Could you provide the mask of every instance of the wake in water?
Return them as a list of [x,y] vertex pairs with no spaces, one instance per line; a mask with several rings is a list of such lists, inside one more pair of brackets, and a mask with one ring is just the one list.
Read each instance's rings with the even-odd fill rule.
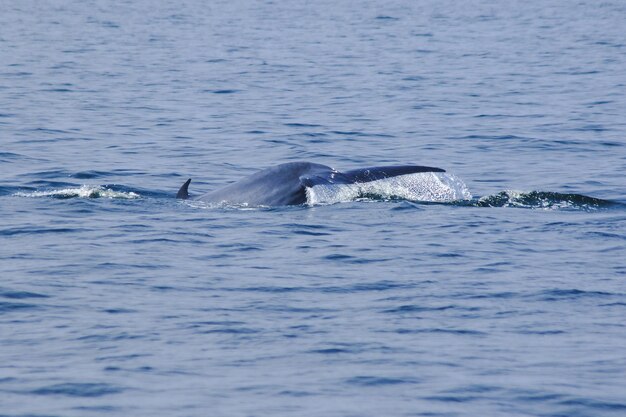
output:
[[619,207],[625,207],[624,204],[612,201],[600,199],[579,194],[568,194],[553,192],[535,191],[529,192],[507,191],[503,191],[497,194],[482,197],[476,201],[472,201],[469,205],[477,207],[510,207],[554,210],[558,209],[581,210],[595,210],[604,208]]
[[48,197],[60,199],[80,198],[93,199],[97,198],[120,199],[135,199],[140,198],[140,195],[131,191],[118,191],[102,186],[97,186],[83,185],[76,188],[66,188],[58,190],[39,191],[27,192],[18,192],[13,195],[23,197]]
[[421,202],[443,203],[464,200],[470,200],[472,196],[464,182],[452,174],[436,172],[424,172],[381,179],[373,181],[349,184],[320,184],[306,189],[308,205],[330,204],[353,201],[361,199],[384,200],[403,200]]
[[331,184],[317,185],[307,190],[307,197],[309,205],[328,204],[361,200],[372,201],[409,201],[419,203],[430,203],[451,204],[459,206],[484,207],[507,207],[550,210],[580,210],[587,211],[626,206],[621,203],[600,199],[579,194],[569,194],[554,192],[537,191],[525,192],[507,190],[496,194],[473,199],[469,189],[462,180],[452,174],[428,172],[402,176],[364,183],[356,184]]
[[[307,206],[323,205],[359,201],[407,201],[417,203],[444,204],[473,207],[506,207],[549,210],[576,210],[591,211],[619,207],[626,208],[626,204],[582,195],[540,191],[522,192],[509,190],[478,198],[473,198],[465,183],[454,175],[446,173],[419,173],[363,183],[349,184],[325,184],[307,188]],[[113,189],[109,186],[93,185],[83,185],[79,187],[71,187],[54,190],[23,192],[13,193],[14,196],[31,198],[80,199],[138,199],[145,195],[156,198],[168,198],[168,193],[144,191],[140,193],[124,189]],[[248,210],[259,208],[246,205],[218,204],[208,204],[197,201],[187,201],[188,205],[198,208],[227,208]]]

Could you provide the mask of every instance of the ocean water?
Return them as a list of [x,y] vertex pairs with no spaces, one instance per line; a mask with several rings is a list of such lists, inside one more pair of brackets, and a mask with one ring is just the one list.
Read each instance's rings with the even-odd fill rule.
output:
[[[626,33],[624,1],[242,1],[0,1],[0,416],[626,416]],[[401,189],[369,189],[296,207],[209,207],[173,198],[180,184],[192,177],[191,193],[197,196],[266,167],[291,161],[312,161],[344,170],[379,165],[417,164],[441,167],[465,184],[472,198],[447,203],[425,202]]]

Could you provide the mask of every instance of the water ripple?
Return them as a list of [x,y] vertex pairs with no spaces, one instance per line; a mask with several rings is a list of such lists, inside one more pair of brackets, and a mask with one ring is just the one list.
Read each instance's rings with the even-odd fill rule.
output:
[[121,387],[103,383],[60,383],[39,388],[31,391],[32,394],[44,396],[55,395],[74,397],[98,397],[125,392],[125,389]]

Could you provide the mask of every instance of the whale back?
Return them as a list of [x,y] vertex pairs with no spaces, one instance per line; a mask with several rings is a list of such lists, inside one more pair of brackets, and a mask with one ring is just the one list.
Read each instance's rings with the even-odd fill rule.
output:
[[[432,167],[409,165],[402,165],[366,168],[347,171],[342,173],[328,166],[306,162],[294,162],[279,165],[262,170],[222,188],[202,195],[196,199],[209,204],[256,206],[275,206],[298,205],[307,203],[307,190],[319,185],[338,187],[348,184],[362,184],[373,183],[379,180],[419,173],[431,172],[438,173],[446,172],[442,169]],[[176,198],[188,199],[188,187],[191,180],[189,180],[181,187]]]
[[321,178],[330,175],[334,172],[332,168],[324,165],[305,162],[294,162],[279,165],[262,170],[220,189],[200,196],[198,200],[213,204],[224,204],[258,206],[272,206],[297,205],[306,203],[306,178],[317,176]]

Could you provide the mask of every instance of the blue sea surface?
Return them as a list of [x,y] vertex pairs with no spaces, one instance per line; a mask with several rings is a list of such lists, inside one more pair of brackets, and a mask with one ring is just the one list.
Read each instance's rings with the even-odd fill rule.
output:
[[[374,416],[626,416],[626,3],[622,1],[372,1],[134,1],[0,1],[0,417],[165,416]],[[441,167],[464,181],[473,196],[470,200],[440,204],[372,194],[337,203],[282,207],[208,207],[173,199],[180,184],[192,177],[191,193],[197,196],[266,167],[292,161],[311,161],[344,170],[370,166],[413,164]]]

